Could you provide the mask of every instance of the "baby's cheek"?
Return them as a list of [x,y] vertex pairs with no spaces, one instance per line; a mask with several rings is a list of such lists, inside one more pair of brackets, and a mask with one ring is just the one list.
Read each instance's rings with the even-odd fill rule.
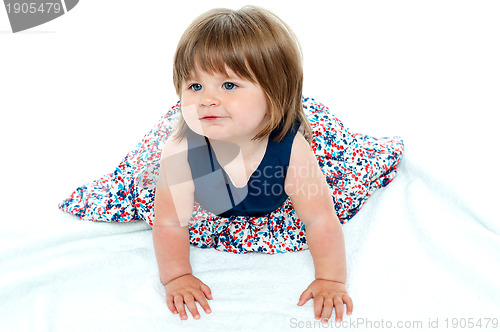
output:
[[190,105],[181,104],[181,113],[184,120],[190,129],[196,133],[200,135],[202,135],[203,132],[196,108],[196,106],[192,104]]

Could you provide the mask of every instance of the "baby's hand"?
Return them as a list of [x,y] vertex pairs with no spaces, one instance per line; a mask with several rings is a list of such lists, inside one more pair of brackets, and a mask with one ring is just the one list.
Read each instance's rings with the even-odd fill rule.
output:
[[309,299],[314,298],[314,308],[315,318],[318,319],[322,318],[325,323],[330,318],[334,307],[335,307],[336,317],[336,321],[341,321],[342,319],[344,308],[344,303],[346,304],[347,310],[347,314],[350,315],[353,309],[353,302],[349,295],[348,296],[344,283],[320,279],[315,279],[301,295],[298,303],[299,307],[306,303]]
[[207,314],[211,312],[207,299],[213,300],[212,299],[211,291],[209,287],[191,274],[183,275],[172,280],[165,284],[166,296],[166,302],[168,307],[173,314],[179,313],[181,320],[185,320],[188,318],[184,304],[186,305],[194,319],[199,319],[200,317],[195,301],[196,300],[201,306]]

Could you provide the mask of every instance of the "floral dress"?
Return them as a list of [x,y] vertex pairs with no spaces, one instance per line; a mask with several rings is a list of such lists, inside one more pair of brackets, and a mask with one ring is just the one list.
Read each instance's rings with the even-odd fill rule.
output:
[[[350,132],[326,106],[310,98],[303,98],[303,107],[312,127],[312,148],[330,189],[337,215],[341,223],[348,221],[356,214],[370,195],[377,189],[388,185],[393,179],[404,150],[403,140],[399,137],[376,138],[366,135]],[[180,104],[176,103],[159,121],[133,150],[129,152],[112,173],[106,175],[76,189],[69,197],[59,204],[60,209],[85,220],[116,222],[125,222],[144,220],[152,226],[154,222],[154,201],[156,181],[159,174],[159,163],[164,143],[175,127],[180,115]],[[215,215],[196,202],[194,203],[192,216],[189,222],[190,242],[195,246],[237,253],[260,252],[272,254],[282,252],[308,249],[305,233],[305,226],[297,216],[289,197],[285,202],[274,211],[260,217],[240,216],[223,217]]]

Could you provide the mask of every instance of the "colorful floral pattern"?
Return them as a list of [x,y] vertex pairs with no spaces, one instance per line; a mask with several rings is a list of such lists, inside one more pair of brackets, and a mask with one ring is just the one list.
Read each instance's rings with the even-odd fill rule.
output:
[[[392,181],[396,173],[396,168],[405,149],[401,137],[376,138],[369,136],[350,132],[334,115],[326,106],[309,98],[303,98],[303,105],[313,131],[312,147],[330,188],[336,211],[341,223],[345,223],[356,214],[370,195],[377,189],[385,186]],[[180,115],[180,104],[178,103],[169,110],[135,148],[129,152],[113,172],[77,189],[59,205],[60,209],[85,220],[116,222],[128,222],[142,219],[152,225],[154,221],[154,203],[155,187],[163,144],[174,128]],[[191,245],[237,253],[257,252],[274,253],[307,249],[304,225],[297,216],[290,199],[286,199],[282,206],[267,215],[259,217],[234,216],[227,218],[217,216],[206,210],[195,202],[189,228]]]

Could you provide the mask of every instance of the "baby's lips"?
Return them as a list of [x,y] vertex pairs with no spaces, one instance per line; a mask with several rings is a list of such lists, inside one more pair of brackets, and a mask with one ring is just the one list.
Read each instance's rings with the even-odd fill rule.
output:
[[29,29],[36,26],[43,24],[63,15],[75,7],[79,0],[52,0],[44,1],[22,0],[4,0],[5,6],[13,33]]

